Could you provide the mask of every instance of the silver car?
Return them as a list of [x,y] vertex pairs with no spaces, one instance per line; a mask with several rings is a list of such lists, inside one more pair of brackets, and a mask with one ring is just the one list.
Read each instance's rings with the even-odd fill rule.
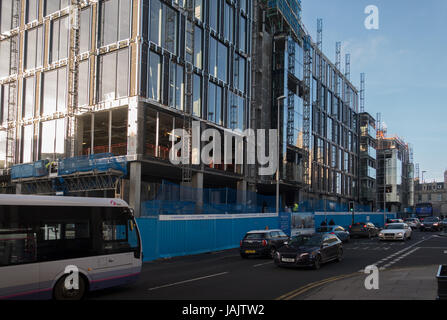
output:
[[379,238],[381,241],[386,240],[399,240],[403,241],[410,240],[412,235],[412,230],[407,224],[403,223],[390,223],[392,224],[387,224],[384,229],[381,230],[379,234]]
[[420,229],[421,225],[421,223],[419,219],[417,218],[408,218],[403,221],[410,226],[413,230],[418,229]]

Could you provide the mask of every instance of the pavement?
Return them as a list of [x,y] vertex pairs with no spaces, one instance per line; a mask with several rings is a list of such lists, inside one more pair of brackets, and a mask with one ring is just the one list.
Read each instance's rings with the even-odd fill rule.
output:
[[429,265],[416,267],[387,269],[379,271],[378,289],[373,289],[367,290],[365,286],[365,282],[370,273],[359,273],[343,279],[330,282],[313,289],[297,297],[296,300],[435,300],[437,296],[437,282],[436,275],[438,271],[439,265]]

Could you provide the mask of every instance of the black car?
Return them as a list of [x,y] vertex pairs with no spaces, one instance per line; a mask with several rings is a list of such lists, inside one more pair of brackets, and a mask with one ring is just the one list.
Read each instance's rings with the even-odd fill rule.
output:
[[356,237],[366,237],[370,238],[378,236],[380,229],[375,226],[374,224],[369,222],[367,223],[361,222],[359,222],[349,226],[349,231],[351,238]]
[[426,217],[421,224],[421,231],[425,231],[428,230],[433,231],[437,231],[441,230],[440,221],[441,220],[437,217]]
[[274,257],[274,261],[277,266],[294,267],[312,267],[315,269],[319,269],[322,263],[325,263],[333,260],[342,261],[343,251],[342,243],[337,236],[329,234],[314,234],[312,235],[302,235],[295,237],[284,246],[278,249]]
[[288,241],[289,237],[281,230],[277,229],[278,230],[265,230],[249,231],[240,242],[240,254],[242,258],[246,258],[249,256],[260,256],[273,257],[277,249],[284,245],[284,242]]

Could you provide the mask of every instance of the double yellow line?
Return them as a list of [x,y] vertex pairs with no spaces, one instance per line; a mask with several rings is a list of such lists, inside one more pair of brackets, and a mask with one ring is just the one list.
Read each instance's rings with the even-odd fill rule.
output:
[[359,272],[355,272],[355,273],[344,275],[331,277],[320,281],[314,282],[299,288],[283,295],[275,299],[276,300],[291,300],[296,297],[314,288],[321,286],[325,284],[344,279],[355,276],[360,274]]

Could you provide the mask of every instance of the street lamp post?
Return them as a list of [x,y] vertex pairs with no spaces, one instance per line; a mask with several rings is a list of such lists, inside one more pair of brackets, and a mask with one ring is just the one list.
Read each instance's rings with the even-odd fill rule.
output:
[[279,175],[280,169],[280,114],[281,116],[280,107],[280,102],[286,98],[284,95],[277,98],[277,153],[278,151],[277,158],[276,179],[276,213],[279,214],[279,197],[280,183],[279,185],[280,179]]

